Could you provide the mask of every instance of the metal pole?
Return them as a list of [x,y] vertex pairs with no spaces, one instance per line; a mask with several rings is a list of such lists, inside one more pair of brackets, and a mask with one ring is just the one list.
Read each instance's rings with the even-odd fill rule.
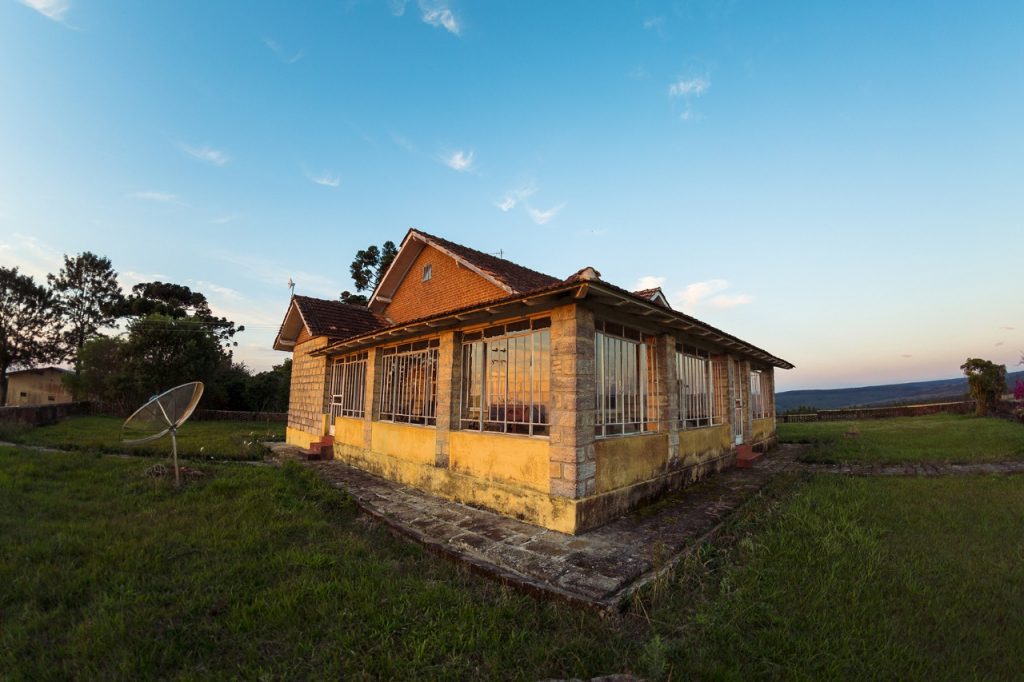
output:
[[172,452],[175,475],[175,483],[176,487],[180,487],[180,476],[178,464],[176,442],[176,428],[171,427],[170,431],[172,442]]

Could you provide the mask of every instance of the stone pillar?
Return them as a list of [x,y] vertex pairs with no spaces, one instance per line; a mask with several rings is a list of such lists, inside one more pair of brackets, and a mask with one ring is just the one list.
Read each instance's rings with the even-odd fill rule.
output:
[[592,312],[580,305],[571,304],[551,310],[551,387],[552,397],[550,421],[550,494],[556,497],[581,498],[596,492],[596,469],[594,445],[594,433],[596,394],[595,384],[594,321]]
[[670,333],[656,336],[655,355],[656,353],[658,392],[657,407],[658,431],[668,434],[668,467],[671,468],[677,465],[679,460],[679,397],[676,361],[676,339]]
[[370,449],[372,442],[372,429],[373,421],[379,414],[379,406],[381,391],[380,381],[381,373],[381,356],[378,349],[372,348],[367,351],[366,372],[364,390],[363,444],[363,448]]
[[457,343],[456,332],[441,332],[438,353],[435,418],[436,422],[436,437],[435,466],[447,468],[449,463],[449,439],[450,431],[458,426],[458,416],[459,394],[461,383],[460,343]]

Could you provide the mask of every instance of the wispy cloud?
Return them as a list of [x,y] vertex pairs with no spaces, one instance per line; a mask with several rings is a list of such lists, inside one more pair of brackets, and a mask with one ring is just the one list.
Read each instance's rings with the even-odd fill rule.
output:
[[201,280],[189,280],[189,283],[203,292],[211,292],[221,297],[236,300],[244,298],[241,293],[234,289],[216,284],[212,282]]
[[652,16],[645,18],[642,25],[645,30],[654,30],[661,34],[665,23],[665,16]]
[[142,273],[131,270],[119,271],[118,278],[119,282],[124,289],[128,290],[135,285],[143,282],[166,281],[170,279],[167,275],[160,273]]
[[399,17],[404,15],[406,8],[407,0],[389,0],[387,2],[389,10],[393,16]]
[[261,40],[270,50],[274,52],[281,61],[287,64],[294,64],[304,57],[304,52],[301,50],[291,54],[286,50],[277,42],[270,38],[265,37]]
[[404,136],[396,133],[392,133],[392,140],[397,146],[409,152],[416,152],[417,150],[416,146]]
[[19,0],[22,4],[38,12],[47,18],[60,23],[65,23],[65,16],[70,9],[71,3],[66,0]]
[[633,291],[637,291],[662,287],[666,283],[666,278],[661,276],[643,276],[636,281],[633,287]]
[[198,146],[181,145],[181,149],[187,154],[192,157],[218,166],[224,166],[231,158],[224,152],[206,145]]
[[169,203],[176,200],[176,196],[170,193],[155,191],[142,191],[138,192],[135,192],[128,195],[129,198],[165,203]]
[[339,175],[333,174],[326,170],[318,175],[307,175],[308,179],[312,182],[319,185],[335,188],[341,184],[341,178]]
[[630,79],[635,80],[648,80],[651,76],[647,69],[642,66],[636,66],[630,71],[628,75]]
[[240,217],[238,214],[231,214],[215,218],[209,221],[212,224],[216,224],[221,225],[230,223],[236,220]]
[[419,4],[422,20],[431,26],[443,28],[456,36],[460,35],[461,27],[459,22],[452,11],[446,4],[435,2],[428,0],[420,0]]
[[748,294],[729,294],[721,293],[732,286],[726,279],[713,279],[690,284],[673,296],[674,305],[681,310],[689,312],[701,307],[707,307],[723,309],[748,304],[753,300]]
[[564,202],[546,210],[542,210],[531,207],[527,207],[528,213],[533,221],[539,225],[543,225],[549,222],[557,216],[562,211],[566,204]]
[[994,344],[995,347],[999,347],[1004,345],[1004,343],[1003,341],[999,341]]
[[672,97],[688,97],[693,96],[698,97],[704,94],[710,87],[710,80],[704,77],[697,77],[689,79],[681,78],[669,85],[669,95]]
[[1016,329],[1015,327],[1011,326],[1001,326],[1000,329],[1003,330],[1012,331]]
[[912,358],[913,356],[914,355],[907,353],[901,354],[901,357],[904,358]]
[[9,238],[0,238],[0,264],[4,264],[8,267],[18,267],[22,273],[30,275],[39,281],[44,281],[47,274],[57,272],[63,264],[62,254],[46,243],[36,237],[19,233],[12,233]]
[[465,172],[472,169],[474,158],[474,150],[466,151],[458,150],[448,155],[442,156],[440,160],[446,165],[454,170],[461,172]]
[[495,203],[496,207],[503,212],[507,212],[511,210],[521,201],[533,195],[536,191],[536,187],[532,185],[526,185],[519,188],[508,191],[501,201]]

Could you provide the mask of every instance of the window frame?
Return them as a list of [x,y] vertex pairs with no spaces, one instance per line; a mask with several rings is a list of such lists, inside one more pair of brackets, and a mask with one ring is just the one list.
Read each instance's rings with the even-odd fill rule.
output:
[[[715,391],[715,362],[711,351],[687,344],[676,343],[675,354],[678,406],[678,425],[681,430],[711,427],[722,424],[722,418],[717,409],[718,397]],[[695,392],[687,391],[693,384],[702,389]]]
[[[377,413],[377,421],[436,427],[436,422],[439,357],[439,338],[418,340],[381,349],[380,407]],[[422,386],[400,385],[400,379],[410,377]],[[418,413],[409,410],[408,405],[414,405],[418,400],[420,409]]]
[[421,282],[427,282],[432,280],[432,264],[428,263],[423,266],[422,273]]
[[[764,419],[769,417],[765,377],[767,373],[759,369],[752,369],[750,372],[750,393],[751,419]],[[757,389],[755,393],[755,382]]]
[[[595,324],[594,347],[595,387],[595,438],[603,438],[649,434],[660,430],[660,391],[657,358],[657,338],[634,328],[613,322],[598,320]],[[631,388],[627,394],[619,390],[619,386]],[[615,364],[610,373],[605,370]]]
[[[465,332],[462,336],[460,399],[457,425],[459,430],[548,438],[550,433],[551,391],[551,320],[548,316],[513,321]],[[489,356],[491,352],[505,352],[504,372],[491,370]],[[492,387],[496,382],[504,384],[500,406],[491,400],[495,397]],[[526,414],[526,419],[509,419],[510,406],[513,414]],[[521,385],[514,391],[509,389],[512,381]],[[493,418],[497,406],[501,419]],[[503,346],[501,351],[493,347]],[[515,350],[509,344],[514,342]]]

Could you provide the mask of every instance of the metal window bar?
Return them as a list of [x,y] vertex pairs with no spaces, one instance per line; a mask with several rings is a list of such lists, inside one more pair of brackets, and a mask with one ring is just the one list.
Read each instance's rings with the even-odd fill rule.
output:
[[[523,321],[489,329],[484,335],[474,334],[474,339],[463,344],[463,381],[460,425],[463,429],[532,435],[547,435],[550,392],[550,339],[549,322],[546,318],[540,321]],[[513,326],[523,333],[508,333]]]
[[753,419],[763,419],[766,415],[765,403],[762,382],[762,372],[759,370],[753,370],[750,375],[750,399]]
[[656,354],[654,345],[637,331],[615,325],[598,323],[595,338],[596,389],[598,393],[596,402],[595,435],[600,437],[638,433],[657,429],[657,419],[652,416],[652,407],[657,405],[658,392]]
[[436,389],[438,350],[436,341],[431,341],[429,347],[419,348],[425,341],[386,350],[382,362],[382,394],[380,420],[429,425],[436,425]]
[[679,423],[681,428],[696,428],[710,426],[720,422],[720,415],[716,415],[715,386],[715,375],[710,353],[684,345],[680,351],[677,346],[676,363],[679,391],[679,404],[680,408]]
[[351,417],[362,418],[365,414],[364,404],[365,400],[365,385],[367,354],[362,353],[355,355],[336,359],[333,364],[331,387],[330,416],[332,424],[337,417]]

